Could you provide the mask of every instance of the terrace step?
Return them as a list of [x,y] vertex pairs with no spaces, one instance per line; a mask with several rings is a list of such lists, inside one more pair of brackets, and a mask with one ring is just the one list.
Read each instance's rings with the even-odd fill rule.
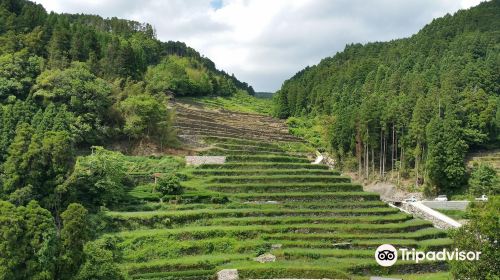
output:
[[313,217],[317,218],[326,217],[350,217],[369,220],[376,215],[383,221],[385,215],[389,216],[399,213],[394,208],[386,207],[372,207],[368,208],[319,210],[313,209],[224,209],[202,210],[166,211],[119,212],[108,212],[107,215],[111,220],[124,221],[129,220],[134,223],[144,223],[148,224],[167,219],[170,224],[175,225],[180,225],[205,220],[223,218],[248,218],[252,217],[267,218],[308,217]]
[[317,259],[321,257],[327,257],[350,258],[354,257],[365,258],[373,258],[373,250],[356,250],[348,249],[350,250],[338,249],[334,250],[330,249],[326,249],[316,248],[315,249],[291,248],[289,249],[287,248],[283,250],[283,255],[285,259],[289,260],[303,257]]
[[311,183],[315,182],[332,183],[350,183],[351,179],[350,177],[333,175],[270,175],[264,176],[212,176],[207,179],[207,183],[238,183],[242,184],[249,183],[274,183],[279,182],[288,183],[292,182],[298,184]]
[[182,138],[189,137],[193,137],[193,136],[201,138],[205,138],[213,136],[225,137],[226,138],[244,137],[250,139],[260,140],[265,141],[282,141],[297,142],[297,140],[283,137],[279,137],[275,135],[271,136],[267,136],[257,135],[255,134],[246,136],[244,135],[233,133],[229,133],[217,131],[206,132],[192,131],[179,131],[178,136]]
[[218,136],[220,132],[227,134],[237,135],[241,135],[241,136],[250,134],[254,136],[259,136],[271,139],[285,139],[293,141],[299,140],[296,137],[285,134],[281,134],[262,130],[262,131],[258,130],[254,130],[239,128],[240,129],[228,127],[206,126],[194,124],[186,125],[188,124],[177,124],[173,126],[173,127],[181,131],[181,133],[189,132],[206,133],[212,133]]
[[[259,123],[274,124],[278,126],[283,126],[284,124],[273,118],[261,115],[245,113],[238,113],[236,114],[232,113],[228,113],[220,111],[210,110],[203,110],[193,109],[177,106],[176,111],[176,115],[184,116],[187,118],[196,120],[201,118],[208,119],[223,120],[227,122],[235,122],[239,123],[250,120],[254,121],[258,121]],[[234,118],[228,118],[228,116],[232,116]]]
[[213,136],[207,136],[204,141],[214,144],[226,144],[249,145],[262,147],[271,148],[282,149],[282,146],[285,146],[295,144],[303,144],[302,138],[295,142],[291,141],[285,141],[287,142],[279,141],[270,141],[266,142],[253,140],[246,138],[248,137],[242,138],[227,137]]
[[260,225],[238,226],[194,226],[169,229],[137,230],[120,232],[113,235],[126,239],[141,239],[150,236],[154,236],[157,238],[170,238],[168,239],[182,238],[182,240],[199,240],[211,237],[220,237],[247,238],[256,237],[263,234],[280,233],[322,233],[337,234],[341,233],[362,234],[366,234],[370,233],[374,236],[387,233],[401,233],[428,228],[433,225],[427,222],[419,220],[412,220],[402,223],[372,224],[334,224],[336,225],[310,224],[278,225]]
[[330,168],[326,165],[318,164],[314,165],[309,163],[296,163],[292,162],[288,163],[280,162],[272,162],[274,163],[266,162],[250,162],[246,163],[240,162],[227,162],[224,164],[208,164],[202,165],[197,168],[202,169],[218,169],[216,168],[225,169],[245,170],[266,169],[298,169],[321,170],[327,170]]
[[308,159],[304,157],[284,156],[272,155],[230,155],[226,157],[226,161],[229,162],[256,162],[254,163],[261,162],[259,163],[266,162],[281,163],[285,162],[294,163],[310,163],[309,159]]
[[[268,126],[264,125],[260,126],[256,126],[255,124],[249,125],[235,125],[234,123],[220,122],[216,120],[212,120],[202,119],[195,122],[191,120],[186,118],[182,115],[177,117],[175,124],[180,127],[191,128],[207,128],[225,130],[230,130],[249,131],[260,132],[268,134],[270,133]],[[279,130],[273,130],[272,132],[280,134],[288,137],[292,136],[288,134],[288,129],[283,129]]]
[[[277,262],[269,265],[263,265],[257,266],[249,261],[236,263],[231,266],[238,270],[239,274],[242,279],[269,279],[269,275],[273,275],[274,279],[282,280],[315,279],[367,279],[367,275],[380,273],[381,270],[379,265],[371,259],[347,258],[324,257],[317,259],[309,259],[306,266],[302,260],[285,260],[281,259]],[[399,261],[390,268],[395,271],[404,271],[407,273],[427,273],[430,271],[434,272],[447,270],[447,264],[444,262],[421,262],[417,263],[408,261]]]
[[154,272],[138,274],[131,276],[133,280],[161,280],[165,279],[188,280],[212,280],[215,272],[214,270],[182,270],[184,271],[166,272]]
[[214,254],[208,255],[185,256],[181,258],[152,260],[145,262],[135,262],[125,263],[120,265],[130,276],[147,273],[154,271],[157,272],[163,272],[183,270],[211,270],[215,268],[219,265],[222,265],[231,261],[248,259],[248,256],[244,254],[226,254],[222,255]]
[[219,143],[214,145],[217,147],[222,148],[228,150],[242,150],[255,152],[253,151],[275,152],[283,152],[284,150],[276,146],[275,148],[271,147],[264,147],[253,145],[232,144],[227,144]]
[[283,217],[254,217],[232,218],[216,218],[202,223],[205,225],[260,225],[283,224],[297,224],[301,223],[324,224],[345,223],[349,224],[354,223],[358,224],[371,223],[381,224],[386,223],[403,222],[412,219],[411,215],[401,214],[392,214],[390,215],[386,215],[382,217],[376,216],[366,216],[332,217],[303,216]]
[[230,150],[219,148],[211,148],[211,149],[201,152],[200,155],[243,155],[245,154],[262,155],[305,155],[302,153],[289,153],[282,151],[275,152],[273,151],[259,151],[237,150]]
[[253,175],[258,176],[271,175],[332,175],[336,176],[340,175],[340,172],[331,170],[315,169],[257,169],[251,170],[247,169],[243,170],[225,169],[198,169],[191,172],[195,175],[204,175],[221,176],[225,175],[230,176],[249,176]]
[[392,239],[413,239],[419,241],[424,241],[428,239],[446,237],[446,232],[432,227],[423,228],[412,232],[392,233],[381,233],[374,235],[369,233],[347,234],[343,234],[335,233],[331,234],[317,233],[285,233],[263,234],[261,238],[274,243],[278,243],[280,242],[275,240],[284,240],[310,242],[314,241],[323,242],[336,242],[340,240],[361,239],[367,240],[372,239],[385,239],[383,240]]
[[313,182],[309,183],[281,183],[278,181],[271,182],[258,184],[259,183],[237,183],[239,184],[231,183],[209,184],[205,186],[209,190],[227,193],[262,193],[285,192],[301,192],[305,193],[312,192],[362,192],[363,190],[362,186],[358,184],[346,183],[337,183],[333,181],[330,183],[317,183]]
[[272,141],[298,141],[294,138],[289,136],[271,133],[257,132],[253,132],[248,136],[249,132],[245,131],[235,130],[220,130],[208,128],[194,128],[179,126],[174,126],[174,128],[180,131],[178,135],[195,135],[203,137],[212,136],[239,138],[245,137],[250,139]]
[[351,215],[343,215],[339,214],[331,216],[299,215],[287,216],[253,217],[241,217],[215,218],[209,219],[205,218],[182,221],[175,219],[171,219],[160,214],[148,216],[123,216],[113,215],[109,216],[108,225],[110,229],[119,230],[157,229],[166,228],[175,228],[198,225],[210,226],[223,225],[227,226],[262,225],[275,225],[312,224],[335,224],[339,223],[346,224],[383,224],[409,221],[412,217],[408,215],[401,214],[385,213],[381,216],[376,215],[366,215],[366,213]]
[[329,201],[333,200],[342,201],[358,201],[379,200],[379,194],[375,193],[359,192],[331,192],[311,193],[293,192],[288,193],[268,193],[260,194],[256,193],[252,194],[236,194],[231,197],[237,198],[244,201],[310,201]]
[[231,123],[235,125],[248,124],[255,126],[261,125],[267,127],[274,127],[272,128],[287,130],[286,126],[283,122],[271,117],[256,114],[244,113],[236,113],[228,111],[200,110],[187,108],[183,106],[176,106],[176,115],[180,118],[184,118],[188,120],[202,120],[218,122]]
[[[331,201],[327,203],[321,202],[286,202],[279,204],[270,205],[254,204],[242,204],[246,207],[252,207],[262,209],[267,209],[270,207],[280,209],[290,209],[294,210],[301,209],[314,209],[318,210],[337,209],[358,209],[380,207],[384,208],[388,206],[385,202],[378,200],[372,201],[345,202]],[[399,212],[396,208],[395,212]]]
[[[378,208],[389,208],[385,202],[375,200],[373,201],[355,202],[334,202],[334,201],[326,203],[322,202],[292,202],[274,203],[270,204],[266,203],[239,203],[231,202],[224,204],[204,204],[200,203],[180,204],[168,204],[157,202],[148,202],[142,205],[131,205],[128,207],[119,208],[120,213],[150,213],[160,211],[168,212],[169,211],[194,211],[192,210],[207,211],[224,209],[231,210],[243,209],[250,210],[328,210]],[[396,212],[400,212],[396,209],[392,208]],[[115,210],[109,213],[116,213]]]

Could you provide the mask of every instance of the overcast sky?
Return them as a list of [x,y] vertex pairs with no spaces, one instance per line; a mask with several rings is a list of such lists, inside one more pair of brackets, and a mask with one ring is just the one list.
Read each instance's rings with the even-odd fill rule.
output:
[[323,58],[342,50],[346,44],[359,42],[382,41],[409,36],[415,33],[434,18],[476,5],[482,0],[284,0],[85,0],[34,0],[43,5],[48,11],[97,14],[106,17],[116,17],[151,23],[156,29],[158,38],[163,41],[173,40],[185,42],[215,62],[217,67],[235,75],[241,80],[249,83],[258,91],[276,91],[285,80],[306,66],[316,64]]

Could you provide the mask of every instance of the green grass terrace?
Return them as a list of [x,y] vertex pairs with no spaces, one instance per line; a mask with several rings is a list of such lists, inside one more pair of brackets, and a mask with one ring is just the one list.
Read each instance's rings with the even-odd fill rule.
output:
[[[154,189],[154,184],[137,184],[128,194],[136,199],[134,205],[106,212],[106,233],[101,238],[109,241],[120,254],[120,266],[134,279],[213,279],[216,272],[224,268],[238,268],[242,279],[287,277],[298,278],[351,278],[362,279],[368,275],[428,273],[442,274],[446,269],[445,263],[400,263],[390,268],[382,268],[375,263],[373,256],[375,248],[384,243],[390,243],[397,247],[418,248],[424,250],[438,249],[451,246],[451,241],[444,231],[434,228],[430,222],[417,219],[385,204],[376,193],[364,192],[362,186],[325,165],[312,164],[311,149],[298,142],[263,142],[222,137],[212,137],[206,140],[215,149],[204,154],[227,155],[226,164],[208,164],[193,168],[183,168],[188,179],[182,183],[186,191],[181,195],[161,197]],[[252,259],[264,253],[270,253],[276,256],[276,262],[261,264]]]

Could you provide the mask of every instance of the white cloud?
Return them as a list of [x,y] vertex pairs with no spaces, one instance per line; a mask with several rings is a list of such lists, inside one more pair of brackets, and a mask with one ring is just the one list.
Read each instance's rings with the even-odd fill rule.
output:
[[266,0],[225,0],[221,1],[201,0],[107,0],[38,0],[48,11],[98,14],[104,17],[113,16],[151,23],[156,28],[159,39],[165,41],[170,40],[183,41],[214,61],[218,67],[253,85],[256,90],[271,91],[277,90],[283,81],[306,66],[318,63],[323,58],[342,50],[346,44],[351,43],[387,40],[409,36],[415,33],[434,18],[479,4],[480,0],[408,0],[404,1],[396,0]]

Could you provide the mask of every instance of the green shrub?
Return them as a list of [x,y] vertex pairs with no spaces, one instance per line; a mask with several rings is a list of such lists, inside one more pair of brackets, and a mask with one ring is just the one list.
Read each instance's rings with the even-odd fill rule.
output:
[[75,279],[82,280],[101,280],[114,279],[118,280],[125,279],[125,276],[116,264],[116,259],[112,251],[105,248],[98,242],[87,242],[84,247],[85,263],[81,267]]
[[130,181],[124,179],[127,177],[122,154],[117,152],[109,151],[101,147],[93,147],[93,152],[91,155],[78,157],[72,173],[64,183],[64,187],[75,191],[77,200],[82,202],[88,209],[95,209],[99,206],[109,206],[118,204],[125,197],[125,184]]
[[480,259],[472,262],[460,261],[454,260],[450,262],[451,270],[453,277],[464,279],[497,279],[500,274],[500,266],[498,265],[499,255],[499,246],[498,242],[499,232],[499,219],[500,197],[496,196],[492,196],[487,203],[473,203],[469,206],[468,213],[470,218],[469,222],[461,227],[451,231],[451,236],[453,239],[453,247],[461,251],[478,251],[482,252]]
[[164,195],[179,195],[183,193],[183,189],[180,183],[181,182],[181,178],[176,174],[170,174],[159,178],[157,185],[159,185],[157,187],[158,191]]
[[499,179],[495,169],[489,164],[482,163],[477,166],[473,168],[469,181],[469,189],[470,193],[476,196],[483,195],[495,195],[500,193],[500,179]]
[[229,200],[227,196],[215,196],[217,197],[212,197],[211,199],[211,203],[216,204],[224,204],[229,202]]

